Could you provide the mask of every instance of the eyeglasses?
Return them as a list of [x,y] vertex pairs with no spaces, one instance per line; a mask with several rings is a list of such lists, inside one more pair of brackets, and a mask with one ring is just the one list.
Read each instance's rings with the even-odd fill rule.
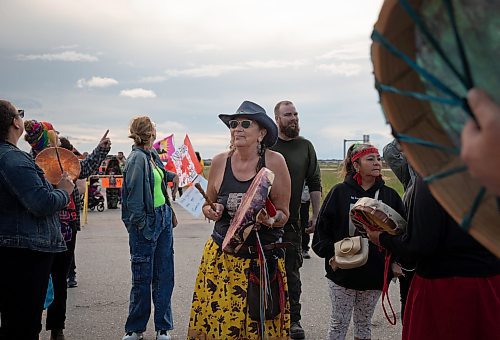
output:
[[235,129],[240,125],[243,127],[241,128],[247,129],[251,126],[252,122],[251,120],[240,120],[242,121],[234,120],[230,120],[229,122],[229,126],[231,129]]
[[24,110],[18,110],[17,109],[18,113],[13,115],[12,118],[12,123],[14,122],[15,118],[19,116],[20,118],[24,118]]

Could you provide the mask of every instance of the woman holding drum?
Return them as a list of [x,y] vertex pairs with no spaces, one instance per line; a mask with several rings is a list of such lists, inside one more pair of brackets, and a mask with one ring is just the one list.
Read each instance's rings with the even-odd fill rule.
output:
[[66,174],[57,182],[56,189],[45,179],[43,172],[28,154],[18,149],[17,144],[24,131],[24,110],[18,110],[8,101],[0,100],[0,257],[0,339],[22,339],[37,340],[41,327],[42,312],[49,279],[49,275],[54,257],[64,252],[66,247],[59,228],[59,211],[69,203],[70,194],[75,187]]
[[[49,181],[58,182],[63,171],[67,171],[72,176],[71,180],[84,179],[96,173],[99,166],[111,149],[110,139],[105,134],[93,152],[81,161],[70,151],[59,147],[59,138],[51,123],[29,120],[24,122],[26,141],[32,146],[32,155],[36,157],[36,161],[44,171],[44,175]],[[51,340],[65,340],[63,331],[65,327],[67,291],[67,276],[74,257],[77,233],[80,228],[81,199],[77,187],[73,188],[69,202],[59,213],[59,218],[61,226],[60,230],[66,243],[67,250],[56,254],[52,265],[51,272],[54,288],[54,300],[47,310],[46,328],[51,331]]]
[[333,187],[325,199],[320,212],[312,245],[314,252],[325,260],[326,275],[330,289],[330,296],[332,300],[332,312],[328,334],[328,339],[345,339],[350,320],[353,314],[355,339],[371,339],[371,319],[377,302],[381,294],[384,282],[384,253],[371,243],[369,247],[367,263],[359,267],[348,269],[340,269],[333,259],[335,254],[334,244],[346,238],[360,234],[350,219],[350,209],[360,198],[367,197],[378,199],[394,209],[399,214],[404,216],[404,208],[401,199],[396,191],[386,186],[381,176],[381,165],[379,152],[375,147],[369,144],[355,144],[350,147],[343,163],[342,172],[345,180]]
[[[278,132],[277,127],[261,106],[245,100],[234,114],[222,114],[218,116],[229,128],[231,137],[230,150],[215,156],[212,163],[208,181],[207,196],[214,204],[205,203],[203,213],[208,219],[216,221],[211,238],[207,241],[196,280],[189,324],[188,339],[234,339],[285,338],[289,337],[290,320],[286,292],[286,279],[281,238],[283,227],[289,216],[288,206],[290,197],[290,176],[284,159],[279,153],[266,149],[276,143]],[[259,302],[249,300],[249,281],[257,266],[258,249],[256,231],[251,231],[245,242],[239,245],[238,250],[229,253],[224,251],[222,245],[231,223],[238,209],[247,209],[246,205],[239,207],[246,194],[252,183],[263,166],[274,172],[274,180],[269,196],[276,209],[276,215],[272,219],[265,213],[257,219],[260,223],[259,238],[270,275],[271,287],[277,279],[284,300],[275,298],[273,302],[278,304],[277,315],[266,315],[264,325],[252,315],[252,302]],[[261,334],[264,327],[266,334]]]

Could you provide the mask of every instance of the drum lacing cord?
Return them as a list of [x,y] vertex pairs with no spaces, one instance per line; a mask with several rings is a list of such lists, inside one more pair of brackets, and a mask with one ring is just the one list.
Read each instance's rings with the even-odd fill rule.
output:
[[[371,37],[373,41],[379,43],[395,56],[401,59],[420,76],[437,89],[449,97],[440,97],[418,92],[400,90],[394,87],[376,82],[375,86],[379,93],[388,92],[410,97],[420,100],[435,102],[452,106],[460,106],[473,120],[477,121],[468,104],[467,100],[458,94],[432,74],[418,64],[394,45],[379,32],[374,30]],[[437,41],[432,35],[420,16],[409,3],[408,0],[399,0],[400,4],[414,22],[416,26],[429,42],[435,49],[440,57],[458,79],[467,91],[474,87],[472,76],[470,70],[470,66],[466,55],[463,43],[457,28],[453,3],[449,0],[443,0],[450,22],[455,40],[457,46],[464,75],[461,74],[453,64]],[[450,147],[404,134],[400,134],[393,130],[394,137],[399,141],[416,144],[437,149],[455,155],[460,155],[460,148]],[[471,225],[472,220],[486,192],[485,188],[481,187],[473,201],[470,209],[463,217],[460,225],[464,230],[468,231]],[[459,166],[425,177],[423,181],[430,182],[448,177],[466,171],[467,167],[463,166]]]
[[[389,322],[392,325],[396,325],[396,316],[388,294],[389,284],[388,276],[391,263],[391,259],[392,255],[389,251],[385,250],[384,271],[384,280],[382,292],[382,307],[386,318]],[[385,297],[387,297],[387,299],[392,315],[392,321],[391,319],[387,312],[385,305]]]
[[[390,42],[376,30],[374,30],[371,37],[374,42],[378,42],[383,46],[392,54],[401,59],[418,74],[436,88],[450,97],[448,98],[442,98],[428,95],[428,94],[409,91],[403,91],[387,85],[377,86],[377,89],[381,89],[399,94],[413,97],[418,99],[434,101],[462,107],[471,118],[476,119],[470,108],[466,100],[442,82],[435,76],[419,65],[413,60]],[[449,0],[444,0],[452,28],[459,53],[465,76],[462,76],[444,53],[442,48],[430,33],[418,14],[409,4],[407,0],[399,0],[400,4],[415,23],[416,27],[420,30],[435,49],[444,62],[457,77],[466,90],[471,89],[474,85],[471,77],[470,68],[456,24],[453,6]]]
[[456,40],[465,74],[465,77],[459,72],[445,53],[443,49],[436,40],[420,17],[410,5],[407,0],[400,0],[400,4],[412,19],[420,30],[438,53],[442,59],[463,85],[468,90],[473,87],[469,64],[466,57],[463,47],[463,44],[459,35],[455,19],[453,6],[449,0],[444,0],[445,5],[447,8],[448,15],[453,28],[455,39]]

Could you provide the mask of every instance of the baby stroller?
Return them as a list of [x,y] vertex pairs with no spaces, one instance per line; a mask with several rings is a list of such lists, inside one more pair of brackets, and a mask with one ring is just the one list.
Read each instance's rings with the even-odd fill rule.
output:
[[93,211],[95,209],[100,212],[104,211],[105,206],[104,205],[104,201],[105,201],[104,197],[100,191],[98,187],[98,183],[96,180],[93,184],[91,179],[91,185],[90,183],[88,194],[89,194],[88,201],[88,208]]

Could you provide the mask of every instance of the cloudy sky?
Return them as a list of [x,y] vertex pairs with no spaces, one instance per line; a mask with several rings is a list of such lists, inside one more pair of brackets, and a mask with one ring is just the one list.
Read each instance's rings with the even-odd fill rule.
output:
[[[108,128],[113,144],[112,152],[123,151],[128,154],[132,142],[127,137],[128,125],[133,115],[148,114],[156,122],[159,137],[174,133],[176,145],[180,145],[186,133],[205,159],[228,148],[229,133],[216,114],[234,112],[243,100],[252,100],[265,107],[270,115],[276,102],[286,99],[294,102],[299,112],[302,135],[312,141],[320,158],[341,158],[343,151],[343,140],[361,138],[363,134],[370,134],[372,142],[381,147],[390,140],[389,128],[385,123],[373,85],[372,67],[369,54],[370,34],[382,4],[382,0],[316,0],[312,1],[257,0],[251,1],[229,0],[196,1],[146,0],[7,0],[1,2],[0,43],[0,96],[25,109],[27,118],[49,121],[81,151],[90,151]],[[27,143],[22,139],[18,145],[27,150]]]

